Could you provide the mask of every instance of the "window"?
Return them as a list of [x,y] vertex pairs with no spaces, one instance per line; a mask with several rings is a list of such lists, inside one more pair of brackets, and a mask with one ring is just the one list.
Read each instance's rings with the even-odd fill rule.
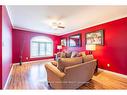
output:
[[33,37],[31,40],[31,50],[30,52],[31,54],[30,53],[31,57],[44,57],[53,56],[53,42],[50,38],[43,36],[36,36],[38,37]]
[[76,42],[72,39],[70,39],[70,46],[73,46],[71,47],[76,46]]

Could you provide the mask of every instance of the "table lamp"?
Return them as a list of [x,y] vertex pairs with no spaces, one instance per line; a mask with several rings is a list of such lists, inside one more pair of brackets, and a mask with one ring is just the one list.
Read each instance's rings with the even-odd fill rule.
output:
[[86,45],[86,50],[90,51],[89,52],[89,54],[92,54],[92,51],[96,50],[96,45]]
[[57,45],[57,49],[59,50],[59,53],[61,48],[62,50],[62,45]]

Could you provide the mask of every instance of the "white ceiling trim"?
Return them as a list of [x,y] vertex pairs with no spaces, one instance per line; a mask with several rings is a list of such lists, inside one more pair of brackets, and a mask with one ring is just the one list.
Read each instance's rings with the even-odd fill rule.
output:
[[9,8],[7,7],[9,6],[5,6],[6,9],[9,17],[11,23],[13,28],[14,28],[12,17],[11,17]]

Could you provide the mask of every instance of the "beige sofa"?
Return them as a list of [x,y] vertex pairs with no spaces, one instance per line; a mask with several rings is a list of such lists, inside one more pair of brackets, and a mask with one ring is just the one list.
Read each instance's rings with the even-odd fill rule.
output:
[[70,51],[62,51],[64,52],[59,52],[55,54],[55,58],[53,58],[57,61],[61,58],[70,58],[74,57],[81,56],[81,53],[83,52],[72,51],[74,52]]
[[70,66],[65,67],[64,70],[65,71],[60,71],[57,67],[52,64],[47,64],[45,65],[47,73],[48,82],[52,88],[57,89],[74,89],[78,88],[82,85],[90,80],[93,76],[96,66],[97,63],[95,62],[97,62],[96,59],[92,59],[94,60],[91,60],[87,62],[82,63]]

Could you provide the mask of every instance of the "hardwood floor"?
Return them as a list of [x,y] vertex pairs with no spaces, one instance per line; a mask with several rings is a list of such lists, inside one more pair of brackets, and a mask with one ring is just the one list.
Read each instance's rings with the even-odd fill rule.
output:
[[[47,82],[47,76],[46,71],[44,65],[44,64],[48,63],[46,62],[41,62],[43,63],[39,62],[41,63],[33,63],[23,64],[22,66],[16,65],[14,65],[10,79],[6,89],[24,89],[24,90],[26,89],[30,90],[30,89],[34,90],[32,89],[51,89]],[[112,74],[101,71],[97,72],[99,73],[96,73],[90,81],[90,82],[85,84],[78,89],[127,89],[127,79],[125,78],[120,77]]]

